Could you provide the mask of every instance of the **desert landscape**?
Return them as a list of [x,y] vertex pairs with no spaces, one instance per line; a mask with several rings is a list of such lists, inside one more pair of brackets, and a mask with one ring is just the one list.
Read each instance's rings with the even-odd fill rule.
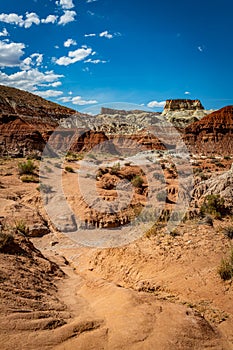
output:
[[167,100],[162,113],[139,110],[120,110],[103,107],[98,115],[77,112],[24,91],[4,86],[0,86],[0,275],[1,314],[0,319],[1,349],[76,349],[139,349],[174,350],[233,349],[233,216],[233,155],[233,106],[226,106],[218,110],[205,110],[200,100],[182,99]]

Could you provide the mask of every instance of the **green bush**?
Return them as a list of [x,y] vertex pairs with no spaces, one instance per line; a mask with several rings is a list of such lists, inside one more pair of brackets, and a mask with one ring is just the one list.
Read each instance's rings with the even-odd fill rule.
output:
[[115,175],[117,175],[120,170],[121,166],[120,167],[120,162],[119,162],[115,164],[111,167],[110,172],[110,174]]
[[29,230],[29,228],[28,228],[23,220],[21,220],[15,223],[15,227],[16,231],[25,235],[27,235]]
[[229,255],[228,259],[222,259],[219,267],[218,272],[220,276],[224,281],[229,280],[233,278],[233,249],[231,249],[230,253],[230,257]]
[[21,181],[25,183],[38,183],[39,181],[39,179],[32,175],[22,175],[21,177]]
[[27,175],[34,174],[35,169],[37,168],[35,164],[34,164],[32,160],[31,161],[30,159],[25,162],[20,162],[18,165],[19,174],[22,175],[26,174]]
[[74,173],[75,172],[73,168],[69,166],[67,166],[65,167],[65,171],[66,171],[70,173]]
[[136,175],[131,181],[132,185],[135,187],[140,188],[144,182],[142,178],[138,175]]
[[226,209],[224,202],[225,202],[223,198],[220,197],[220,195],[207,195],[204,200],[204,202],[201,207],[200,212],[202,216],[205,216],[207,214],[213,215],[216,219],[220,219],[225,215],[227,210]]

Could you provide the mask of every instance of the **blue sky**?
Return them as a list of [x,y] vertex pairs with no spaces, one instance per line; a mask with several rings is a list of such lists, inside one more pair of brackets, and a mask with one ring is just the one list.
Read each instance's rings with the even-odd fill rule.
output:
[[233,27],[232,23],[233,13],[233,0],[176,0],[151,1],[125,0],[0,0],[0,84],[12,86],[30,91],[48,99],[81,111],[114,102],[122,102],[141,105],[145,108],[160,110],[165,100],[171,98],[199,98],[207,109],[224,107],[233,103]]

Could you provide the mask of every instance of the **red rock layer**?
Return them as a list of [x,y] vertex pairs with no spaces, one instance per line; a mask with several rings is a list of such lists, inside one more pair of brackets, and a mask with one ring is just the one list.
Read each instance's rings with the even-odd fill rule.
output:
[[195,153],[212,154],[228,155],[233,153],[233,106],[228,106],[221,109],[210,114],[199,121],[192,124],[185,129],[184,139],[191,151]]

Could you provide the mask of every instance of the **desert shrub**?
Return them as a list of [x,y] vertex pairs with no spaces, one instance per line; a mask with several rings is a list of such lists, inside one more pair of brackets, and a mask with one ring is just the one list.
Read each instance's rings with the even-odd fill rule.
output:
[[226,208],[224,204],[224,199],[219,196],[221,195],[216,195],[212,194],[214,195],[207,195],[204,200],[204,202],[201,207],[200,212],[202,216],[205,216],[207,214],[213,215],[216,219],[221,219],[226,213]]
[[36,166],[33,162],[33,161],[29,159],[25,162],[20,162],[18,165],[19,174],[21,175],[28,174],[26,175],[34,174],[34,172],[36,168]]
[[166,201],[167,193],[164,189],[163,191],[158,192],[156,196],[157,200],[160,202],[165,202]]
[[22,182],[27,183],[38,183],[39,181],[39,179],[32,175],[22,175],[20,179],[21,179]]
[[226,166],[224,164],[218,161],[214,163],[216,164],[215,165],[218,167],[224,168]]
[[233,249],[231,249],[229,257],[227,259],[223,259],[222,258],[221,263],[218,269],[218,272],[220,276],[224,281],[229,280],[233,278]]
[[70,173],[74,173],[75,172],[73,168],[69,166],[67,166],[65,167],[65,171],[66,171]]
[[229,156],[224,156],[224,160],[231,160],[231,157]]
[[227,226],[229,227],[225,227],[223,230],[224,235],[228,238],[231,239],[233,239],[233,226]]
[[140,188],[144,182],[142,178],[143,177],[141,177],[138,175],[136,175],[131,181],[132,185],[135,187]]
[[115,175],[117,175],[120,170],[121,166],[120,167],[120,162],[119,162],[115,164],[111,167],[110,172],[110,174]]
[[52,190],[52,186],[46,184],[42,184],[42,182],[38,188],[37,186],[37,190],[45,193],[50,193],[54,192]]
[[28,228],[26,225],[26,223],[22,220],[19,221],[15,223],[15,227],[16,231],[20,233],[25,235],[28,234],[29,229]]

